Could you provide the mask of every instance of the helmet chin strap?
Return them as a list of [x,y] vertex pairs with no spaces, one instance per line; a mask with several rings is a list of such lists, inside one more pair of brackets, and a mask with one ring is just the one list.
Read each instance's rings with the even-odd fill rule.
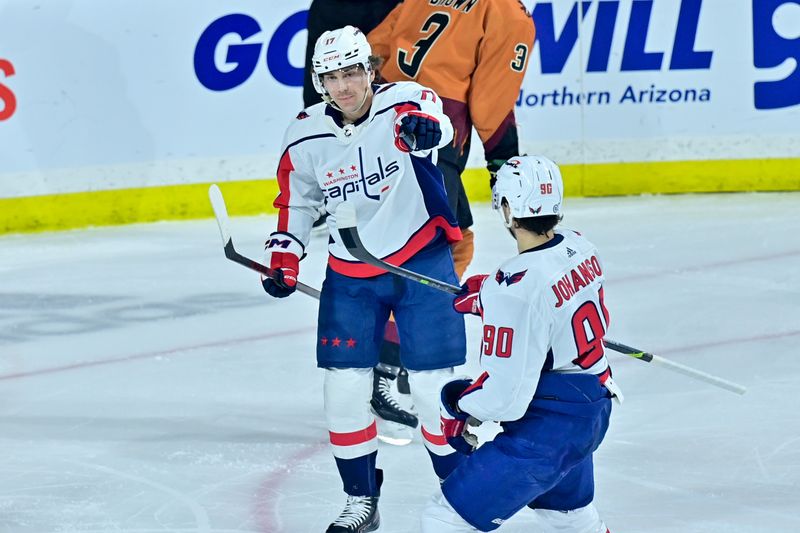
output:
[[504,205],[501,200],[501,206],[499,210],[498,210],[500,215],[503,220],[504,226],[510,231],[512,227],[513,222],[513,218],[510,214],[510,207],[508,212],[509,216],[507,218],[506,212],[504,208]]
[[509,211],[509,217],[507,217],[502,205],[499,210],[499,214],[503,220],[504,227],[505,226],[509,233],[516,242],[517,237],[513,230],[513,216],[510,216],[510,208]]
[[363,97],[359,105],[356,109],[355,112],[356,112],[360,111],[363,107],[367,99],[368,93],[370,89],[369,83],[365,89]]
[[326,92],[321,95],[323,100],[329,105],[335,109],[339,111],[341,111],[341,110],[335,103],[331,96]]

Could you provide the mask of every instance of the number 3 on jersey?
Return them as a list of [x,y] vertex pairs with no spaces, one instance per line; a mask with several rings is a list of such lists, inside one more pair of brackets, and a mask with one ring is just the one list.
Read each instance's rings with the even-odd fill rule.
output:
[[428,35],[418,40],[413,46],[416,50],[409,62],[409,51],[399,48],[397,54],[398,66],[401,71],[411,79],[415,79],[426,55],[450,22],[450,17],[447,13],[439,12],[435,12],[424,22],[420,30],[421,33],[427,34],[433,26],[433,31]]
[[507,358],[511,356],[511,352],[514,332],[512,328],[504,327],[497,328],[493,325],[484,325],[483,332],[483,355],[488,356],[495,355],[501,358]]
[[[399,70],[411,79],[416,79],[424,59],[450,23],[452,19],[448,13],[437,11],[430,15],[422,25],[419,31],[423,36],[413,44],[414,52],[398,47],[397,52],[397,62]],[[524,72],[529,50],[528,45],[524,43],[518,43],[514,47],[512,60],[509,65],[514,72]]]

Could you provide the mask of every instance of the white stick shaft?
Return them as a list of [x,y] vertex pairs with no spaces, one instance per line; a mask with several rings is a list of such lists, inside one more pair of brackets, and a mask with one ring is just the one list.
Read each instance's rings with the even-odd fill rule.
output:
[[746,388],[740,385],[707,373],[670,360],[657,355],[652,355],[652,360],[651,362],[665,367],[677,372],[715,385],[738,394],[745,394]]
[[222,192],[216,184],[212,184],[209,188],[208,194],[218,225],[221,237],[224,245],[231,239],[230,230],[228,224],[228,215],[227,210]]

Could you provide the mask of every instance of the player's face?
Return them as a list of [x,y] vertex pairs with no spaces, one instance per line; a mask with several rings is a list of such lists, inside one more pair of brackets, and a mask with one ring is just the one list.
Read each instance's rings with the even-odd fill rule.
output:
[[371,102],[372,91],[370,86],[372,74],[368,74],[360,64],[323,74],[322,78],[323,86],[335,103],[342,111],[346,118],[358,118],[368,109]]

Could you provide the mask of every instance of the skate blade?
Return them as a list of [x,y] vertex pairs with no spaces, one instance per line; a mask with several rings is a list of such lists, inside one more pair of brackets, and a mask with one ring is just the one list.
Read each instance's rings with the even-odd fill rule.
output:
[[377,418],[378,428],[378,434],[377,438],[381,441],[391,445],[400,446],[404,446],[410,444],[413,440],[413,429],[407,426],[393,422],[387,421]]

